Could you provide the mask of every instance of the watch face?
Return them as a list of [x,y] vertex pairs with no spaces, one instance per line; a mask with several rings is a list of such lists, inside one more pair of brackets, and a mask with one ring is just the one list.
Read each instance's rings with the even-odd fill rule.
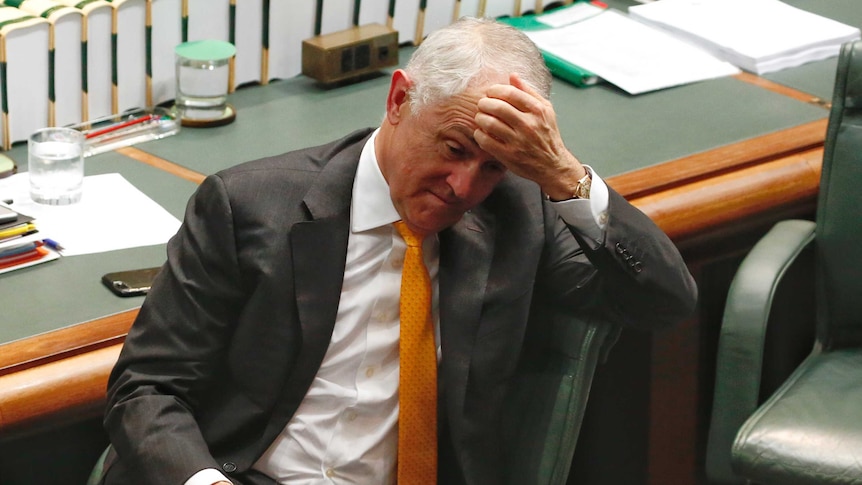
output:
[[590,172],[588,171],[586,176],[579,180],[575,195],[578,198],[588,199],[590,195],[591,184],[592,180]]

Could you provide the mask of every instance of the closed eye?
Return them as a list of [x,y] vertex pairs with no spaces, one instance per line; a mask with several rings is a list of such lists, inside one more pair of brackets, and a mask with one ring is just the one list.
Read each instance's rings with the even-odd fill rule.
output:
[[506,166],[500,162],[496,161],[487,161],[482,165],[483,170],[496,173],[501,173],[507,170]]
[[460,145],[446,144],[450,155],[456,158],[462,158],[467,157],[468,153],[466,149]]

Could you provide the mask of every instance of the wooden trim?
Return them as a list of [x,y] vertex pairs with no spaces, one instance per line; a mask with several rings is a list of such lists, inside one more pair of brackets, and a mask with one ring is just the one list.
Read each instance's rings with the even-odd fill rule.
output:
[[649,216],[674,240],[685,239],[719,227],[738,224],[747,218],[799,201],[815,198],[818,192],[823,149],[817,148],[781,159],[743,169],[661,192],[629,200]]
[[199,184],[204,180],[205,175],[143,151],[137,148],[131,147],[123,147],[115,150],[116,152],[133,159],[160,169],[186,180]]
[[807,103],[813,104],[824,108],[828,110],[831,106],[830,102],[819,97],[789,87],[769,80],[748,72],[743,72],[734,76],[736,79],[788,97]]
[[133,309],[91,321],[0,345],[0,376],[20,371],[121,342],[127,333],[139,310]]
[[828,119],[819,120],[693,155],[667,162],[657,166],[649,167],[606,178],[608,184],[630,200],[700,181],[749,166],[758,165],[822,146],[825,139],[826,128]]
[[36,422],[55,419],[61,416],[88,415],[98,415],[101,405],[105,402],[108,376],[118,357],[122,346],[117,344],[108,347],[10,374],[0,376],[0,434],[5,434],[13,430],[28,427]]

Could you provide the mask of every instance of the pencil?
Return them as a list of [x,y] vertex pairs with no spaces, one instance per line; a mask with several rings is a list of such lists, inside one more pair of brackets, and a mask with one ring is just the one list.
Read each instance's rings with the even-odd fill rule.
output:
[[157,118],[157,116],[153,114],[149,114],[140,117],[106,127],[102,129],[90,132],[85,135],[86,140],[92,138],[124,128],[130,126],[148,121]]

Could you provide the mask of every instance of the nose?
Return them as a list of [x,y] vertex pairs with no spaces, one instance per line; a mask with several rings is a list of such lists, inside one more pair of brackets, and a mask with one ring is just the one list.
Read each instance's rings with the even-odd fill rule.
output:
[[462,200],[470,200],[481,185],[480,180],[481,170],[479,170],[479,164],[475,163],[460,163],[453,167],[446,180],[447,183],[452,190],[455,196]]

